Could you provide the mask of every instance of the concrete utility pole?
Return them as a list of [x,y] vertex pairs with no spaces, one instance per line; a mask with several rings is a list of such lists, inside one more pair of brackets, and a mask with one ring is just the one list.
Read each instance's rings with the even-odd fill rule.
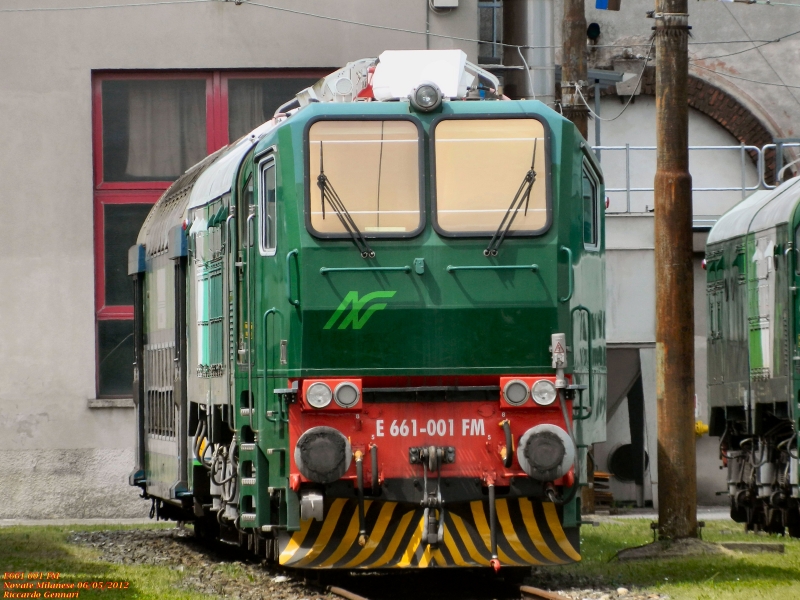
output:
[[692,199],[688,157],[688,0],[657,0],[655,13],[657,166],[655,181],[656,346],[656,385],[657,389],[659,534],[661,538],[677,539],[697,536],[696,503],[696,468],[694,418],[694,334],[692,242]]
[[562,29],[563,46],[562,53],[562,104],[564,115],[574,123],[584,138],[588,140],[588,108],[577,94],[574,86],[580,82],[585,87],[587,80],[587,61],[586,52],[587,26],[585,14],[584,0],[564,0],[564,15]]

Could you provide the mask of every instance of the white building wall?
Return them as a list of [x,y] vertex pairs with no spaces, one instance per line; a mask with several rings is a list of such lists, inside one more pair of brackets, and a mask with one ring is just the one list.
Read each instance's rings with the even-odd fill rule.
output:
[[[199,3],[49,12],[0,12],[0,201],[3,217],[0,229],[0,518],[143,516],[149,507],[126,482],[133,465],[134,426],[132,410],[124,408],[89,409],[87,400],[95,398],[95,340],[92,130],[92,70],[107,69],[228,69],[285,67],[339,67],[350,61],[393,49],[462,48],[476,62],[477,44],[383,29],[375,29],[230,2]],[[475,0],[461,0],[459,9],[443,14],[429,14],[427,0],[408,2],[344,0],[276,0],[273,4],[300,11],[425,33],[428,17],[431,31],[464,38],[476,38],[478,11]],[[0,0],[0,11],[16,8],[81,6],[110,4],[101,0]]]
[[[689,3],[689,23],[692,27],[689,43],[690,72],[726,90],[754,112],[779,137],[800,137],[800,36],[787,36],[798,29],[798,11],[797,7],[708,1]],[[595,49],[590,50],[589,59],[592,64],[610,65],[612,59],[625,53],[646,55],[652,38],[653,19],[647,18],[647,13],[655,8],[653,0],[623,0],[621,11],[605,11],[593,9],[594,3],[590,0],[586,2],[586,23],[597,22],[602,30]],[[556,14],[563,14],[563,2],[557,0]],[[561,44],[560,30],[555,44]],[[765,41],[778,40],[778,42],[762,45]]]
[[[655,344],[655,264],[653,232],[653,192],[636,192],[631,195],[631,212],[627,213],[626,193],[610,193],[610,206],[606,214],[607,282],[607,339],[612,353],[614,347],[652,348]],[[707,422],[706,308],[706,276],[701,267],[706,233],[695,233],[694,299],[695,325],[695,390],[697,398],[697,418]],[[603,146],[655,146],[655,103],[653,97],[639,96],[616,121],[601,124],[601,141]],[[742,182],[742,165],[739,151],[705,150],[690,153],[690,169],[695,187],[735,187]],[[728,498],[715,493],[725,489],[725,473],[719,470],[718,439],[705,436],[697,440],[698,501],[703,504],[726,503]],[[736,146],[739,142],[714,120],[690,108],[689,127],[690,146]],[[618,410],[610,410],[608,441],[594,450],[599,470],[607,469],[606,458],[615,446],[630,442],[627,412],[627,400],[623,400]],[[742,199],[741,191],[729,192],[701,192],[693,195],[693,211],[696,218],[716,218]],[[652,188],[655,171],[655,153],[651,151],[631,151],[630,184],[633,188]],[[624,151],[601,151],[601,161],[609,188],[624,188],[626,184]],[[653,372],[645,377],[646,418],[655,419],[655,378]],[[618,482],[612,479],[612,491],[619,500],[635,500],[635,486]],[[603,98],[600,114],[612,118],[621,112],[623,106],[616,98]],[[652,478],[657,480],[656,445],[655,435],[648,435],[647,444]],[[747,156],[744,172],[746,184],[751,187],[758,181],[757,168]],[[646,500],[655,496],[646,480]],[[648,434],[655,434],[655,424],[650,421],[647,425]],[[655,365],[643,364],[643,370]]]
[[[100,69],[231,69],[277,67],[333,67],[389,49],[463,48],[475,62],[478,44],[387,29],[376,29],[230,2],[207,2],[158,6],[46,12],[0,12],[0,201],[3,217],[0,229],[0,517],[141,516],[147,508],[125,480],[133,459],[133,412],[125,408],[89,409],[87,402],[95,396],[95,369],[91,73]],[[693,73],[726,89],[762,119],[777,136],[800,136],[800,90],[713,75],[700,66],[758,81],[800,86],[800,35],[751,51],[751,43],[699,45],[694,42],[775,39],[796,29],[797,8],[710,2],[691,3]],[[609,340],[645,342],[654,335],[654,290],[646,275],[652,272],[652,252],[647,244],[649,214],[640,213],[635,217],[611,217],[608,222]],[[275,6],[410,31],[476,38],[478,13],[476,0],[461,0],[459,9],[441,14],[429,13],[427,0],[398,3],[385,0],[273,0]],[[587,21],[601,23],[601,43],[616,47],[591,51],[591,62],[602,67],[629,47],[633,53],[646,53],[653,21],[644,17],[653,7],[652,0],[625,0],[621,12],[595,11],[587,1]],[[652,99],[640,97],[618,121],[603,125],[603,144],[654,144]],[[705,396],[704,276],[696,272],[697,388],[701,406]],[[692,115],[691,143],[737,143],[711,120]],[[0,11],[18,8],[59,8],[110,4],[102,0],[0,0]],[[707,157],[690,165],[696,182],[718,174],[734,180],[736,162]],[[718,480],[703,481],[717,469],[698,460],[702,499],[717,489]],[[699,214],[720,214],[736,195],[698,204]],[[653,169],[643,158],[632,171],[634,180],[651,186]],[[624,172],[607,152],[602,159],[612,185]],[[698,458],[716,457],[711,439],[699,440]],[[555,45],[560,45],[562,4],[556,0]],[[615,115],[622,106],[614,99],[603,101],[603,115]],[[635,196],[633,206],[639,212],[652,203],[646,194]],[[748,50],[732,56],[702,61],[701,58]],[[636,230],[642,248],[629,246]],[[612,198],[612,209],[619,207],[619,198]]]

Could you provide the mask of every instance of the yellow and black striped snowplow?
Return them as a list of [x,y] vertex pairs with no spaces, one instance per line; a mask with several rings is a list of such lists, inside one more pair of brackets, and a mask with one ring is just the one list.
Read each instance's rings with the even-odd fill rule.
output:
[[[422,508],[417,505],[392,502],[365,501],[365,524],[369,538],[364,546],[358,544],[359,525],[357,500],[340,498],[327,501],[323,521],[301,521],[301,530],[291,533],[281,532],[279,564],[295,568],[318,568],[371,569],[443,567],[472,567],[489,566],[491,558],[488,501],[477,501],[446,506],[443,542],[434,547],[422,542],[424,521]],[[565,533],[555,504],[522,498],[496,500],[498,558],[503,566],[558,565],[580,561],[577,528],[573,529],[574,535]]]

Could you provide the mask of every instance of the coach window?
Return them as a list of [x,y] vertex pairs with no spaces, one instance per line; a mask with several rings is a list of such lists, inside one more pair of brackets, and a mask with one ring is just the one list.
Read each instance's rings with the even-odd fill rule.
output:
[[416,124],[406,120],[368,121],[338,121],[317,121],[310,127],[308,135],[309,161],[309,215],[311,232],[320,237],[337,238],[348,238],[349,234],[342,221],[349,222],[348,215],[361,233],[368,237],[406,237],[417,234],[422,227],[420,184],[420,137]]
[[435,209],[437,230],[444,235],[491,235],[496,231],[518,192],[524,192],[531,170],[536,174],[528,199],[518,206],[508,235],[533,235],[543,232],[548,223],[547,178],[547,157],[544,128],[540,121],[532,119],[448,119],[437,123],[434,133],[435,165]]
[[599,183],[594,173],[588,164],[584,161],[582,172],[582,186],[583,238],[584,246],[588,249],[595,249],[599,247],[598,240],[599,233],[598,222],[599,204],[598,200],[599,190]]
[[316,81],[329,70],[253,71],[97,72],[93,74],[94,243],[96,328],[96,388],[98,397],[130,397],[132,393],[133,329],[133,287],[127,272],[127,249],[136,243],[138,233],[151,207],[175,179],[203,158],[270,119],[277,108],[301,90]]
[[276,168],[274,158],[271,157],[261,163],[261,177],[259,209],[261,225],[260,246],[260,254],[270,256],[276,254]]

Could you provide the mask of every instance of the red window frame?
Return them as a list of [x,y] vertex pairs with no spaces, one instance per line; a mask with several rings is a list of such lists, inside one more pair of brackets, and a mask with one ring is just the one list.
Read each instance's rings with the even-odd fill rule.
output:
[[147,80],[206,79],[206,150],[209,155],[228,144],[228,80],[233,79],[293,78],[318,78],[330,73],[331,69],[272,69],[268,70],[254,70],[138,71],[95,71],[92,75],[92,124],[94,184],[93,212],[94,220],[95,318],[96,369],[95,374],[97,396],[101,397],[100,390],[99,337],[96,322],[111,320],[133,320],[133,305],[107,305],[105,295],[105,273],[104,206],[115,204],[154,204],[173,181],[108,182],[103,180],[103,150],[102,85],[105,80]]

